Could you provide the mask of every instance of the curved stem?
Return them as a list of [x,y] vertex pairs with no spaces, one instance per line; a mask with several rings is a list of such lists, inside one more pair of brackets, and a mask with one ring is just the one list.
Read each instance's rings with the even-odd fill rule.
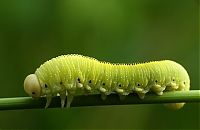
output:
[[[192,90],[188,91],[182,91],[164,92],[162,96],[160,96],[153,94],[147,94],[144,99],[139,99],[137,95],[133,93],[126,96],[124,100],[120,100],[118,95],[114,94],[108,95],[106,99],[104,100],[101,99],[101,95],[99,94],[89,95],[85,95],[75,96],[73,101],[71,105],[71,107],[90,106],[96,106],[115,105],[119,105],[138,104],[146,104],[165,103],[185,102],[200,102],[200,90]],[[45,107],[46,99],[44,98],[37,99],[33,99],[30,97],[17,97],[13,98],[0,98],[0,110],[8,110],[27,109],[43,108]],[[60,101],[60,97],[54,97],[50,106],[49,105],[50,108],[61,107]]]

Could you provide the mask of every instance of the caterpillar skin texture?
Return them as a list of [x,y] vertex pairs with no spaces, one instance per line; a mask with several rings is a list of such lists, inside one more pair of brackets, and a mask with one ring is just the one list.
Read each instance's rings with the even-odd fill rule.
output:
[[[189,91],[190,85],[190,80],[188,74],[184,68],[179,64],[173,61],[168,60],[148,62],[149,63],[129,64],[114,64],[106,62],[101,62],[93,58],[87,57],[80,55],[70,54],[72,55],[65,55],[59,56],[50,60],[46,62],[38,68],[35,72],[35,74],[31,74],[27,76],[24,82],[24,89],[28,95],[32,96],[33,98],[45,96],[47,100],[45,108],[47,108],[50,104],[52,97],[59,94],[61,99],[61,107],[63,108],[65,104],[65,100],[67,95],[67,107],[70,107],[74,95],[77,95],[91,93],[101,93],[103,99],[112,92],[118,93],[120,97],[127,95],[135,91],[142,100],[144,98],[146,93],[150,91],[155,93],[158,95],[162,95],[164,91]],[[185,103],[172,103],[166,105],[174,109],[178,109],[182,107]]]

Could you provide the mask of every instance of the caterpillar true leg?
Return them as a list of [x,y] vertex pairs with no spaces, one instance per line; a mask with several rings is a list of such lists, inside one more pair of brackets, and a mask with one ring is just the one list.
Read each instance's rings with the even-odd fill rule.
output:
[[68,94],[67,97],[67,101],[66,108],[70,108],[70,106],[73,100],[73,95],[72,94]]
[[64,108],[66,97],[66,91],[61,93],[60,94],[61,104],[61,108]]
[[51,102],[52,98],[51,96],[47,96],[46,99],[47,101],[46,102],[45,109],[48,108]]

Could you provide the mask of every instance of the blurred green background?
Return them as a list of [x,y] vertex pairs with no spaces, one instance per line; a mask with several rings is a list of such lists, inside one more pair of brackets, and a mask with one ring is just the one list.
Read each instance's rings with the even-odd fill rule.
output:
[[[101,60],[113,62],[142,62],[152,60],[169,59],[174,60],[182,64],[187,70],[191,79],[191,89],[199,89],[199,40],[198,42],[199,16],[199,0],[100,0],[6,0],[0,0],[0,7],[0,83],[0,98],[7,97],[12,97],[27,96],[23,89],[23,81],[26,76],[31,73],[45,61],[59,55],[75,53],[93,57]],[[185,107],[178,111],[172,111],[165,108],[161,105],[128,105],[122,106],[88,107],[72,108],[68,110],[54,109],[40,109],[26,110],[0,111],[0,128],[16,128],[20,129],[37,128],[50,128],[54,129],[63,128],[77,128],[81,129],[92,128],[137,129],[199,129],[200,116],[199,112],[200,108],[199,104],[194,103],[192,104],[186,104]]]

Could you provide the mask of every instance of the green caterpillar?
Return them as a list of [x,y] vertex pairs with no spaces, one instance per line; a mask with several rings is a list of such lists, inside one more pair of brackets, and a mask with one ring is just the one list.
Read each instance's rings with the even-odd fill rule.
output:
[[[114,64],[106,62],[101,62],[93,58],[87,57],[80,55],[70,54],[72,55],[65,55],[59,56],[50,60],[46,62],[42,65],[36,70],[35,74],[31,74],[27,76],[24,82],[24,89],[26,93],[34,98],[39,97],[46,96],[47,100],[45,108],[46,108],[50,105],[52,97],[59,94],[61,99],[61,107],[63,108],[65,104],[65,100],[67,95],[67,107],[70,107],[74,95],[78,95],[88,93],[101,93],[103,100],[108,95],[113,92],[117,92],[120,96],[127,95],[133,92],[137,93],[142,100],[146,93],[150,91],[154,92],[158,95],[162,95],[164,91],[189,91],[190,85],[190,80],[188,74],[184,68],[179,64],[173,61],[168,60],[148,62],[149,63],[129,64]],[[183,107],[184,103],[172,103],[166,105],[170,107],[177,109]]]

